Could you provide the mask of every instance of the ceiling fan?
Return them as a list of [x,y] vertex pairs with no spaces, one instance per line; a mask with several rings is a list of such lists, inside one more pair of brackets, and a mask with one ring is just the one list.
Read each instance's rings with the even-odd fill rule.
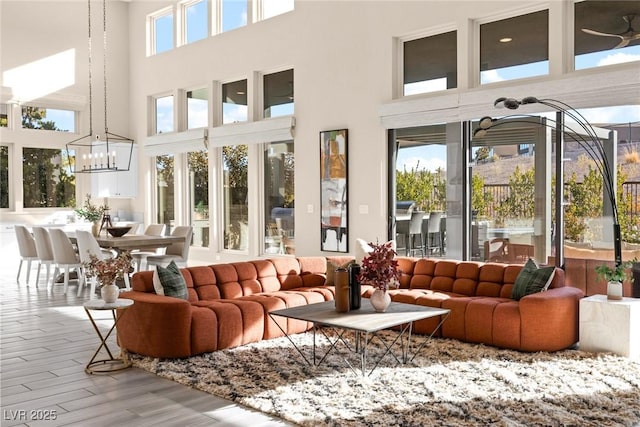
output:
[[582,28],[582,31],[586,33],[598,36],[616,37],[621,39],[620,43],[613,48],[620,48],[625,47],[631,42],[636,40],[640,40],[640,32],[636,32],[632,27],[632,23],[635,18],[635,14],[630,14],[622,17],[625,22],[627,22],[628,26],[627,30],[623,33],[619,34],[615,34],[605,33],[585,28]]

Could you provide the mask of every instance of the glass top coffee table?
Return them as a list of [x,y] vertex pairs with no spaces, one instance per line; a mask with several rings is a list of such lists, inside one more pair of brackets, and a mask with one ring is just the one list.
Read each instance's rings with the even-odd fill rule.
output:
[[[413,322],[437,316],[442,316],[440,322],[428,338],[430,339],[441,326],[449,315],[450,310],[396,302],[392,302],[386,311],[381,313],[375,311],[367,298],[363,298],[360,309],[342,313],[335,311],[335,301],[330,301],[270,311],[269,315],[275,322],[274,315],[313,323],[313,352],[311,362],[276,320],[276,324],[294,346],[307,364],[317,366],[321,364],[332,351],[336,349],[336,345],[343,343],[350,351],[359,355],[360,363],[360,372],[363,376],[371,374],[387,354],[391,354],[398,363],[409,363],[428,341],[423,341],[410,359],[409,353]],[[386,349],[383,355],[379,357],[372,369],[367,373],[367,348],[376,336]],[[317,352],[316,337],[318,330],[329,341],[330,345],[328,350],[319,358]],[[395,339],[389,344],[378,335],[378,331],[398,327]],[[400,359],[391,350],[397,342],[400,346],[402,351]],[[353,342],[349,342],[344,334],[348,331],[353,331],[355,338]],[[331,338],[326,331],[327,327],[336,329],[336,336]],[[345,357],[346,362],[353,371],[358,372]]]

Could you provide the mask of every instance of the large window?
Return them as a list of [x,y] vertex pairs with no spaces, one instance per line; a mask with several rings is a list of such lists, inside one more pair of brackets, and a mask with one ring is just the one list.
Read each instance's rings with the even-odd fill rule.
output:
[[484,84],[535,76],[545,75],[549,74],[548,37],[548,10],[541,11],[501,20],[480,25],[480,83]]
[[24,106],[22,108],[22,127],[29,129],[37,129],[58,131],[67,132],[75,132],[75,112],[70,110],[53,109]]
[[635,29],[635,35],[640,31],[640,1],[584,1],[575,3],[575,35],[574,39],[575,63],[575,69],[582,69],[640,60],[640,41],[629,39],[624,36],[633,36],[633,32],[628,33],[631,29]]
[[206,88],[187,91],[187,128],[190,129],[208,127],[208,93]]
[[184,44],[191,43],[206,38],[208,35],[208,0],[192,0],[183,3],[184,29]]
[[265,233],[265,253],[294,254],[295,250],[294,203],[295,199],[294,190],[294,176],[295,168],[294,145],[292,141],[267,144],[264,151],[264,169],[265,175],[264,179],[265,219],[266,228]]
[[170,94],[169,96],[159,97],[155,99],[156,134],[174,131],[174,97]]
[[158,223],[167,225],[165,229],[168,235],[171,231],[175,217],[174,204],[174,155],[167,154],[156,157],[157,209],[157,219]]
[[264,94],[264,118],[292,115],[294,111],[294,71],[292,69],[265,75],[263,80]]
[[222,85],[222,102],[223,124],[235,123],[240,122],[244,122],[248,120],[247,87],[247,79],[228,83]]
[[404,72],[403,87],[403,96],[457,88],[457,33],[454,31],[446,33],[404,42],[403,49],[403,68]]
[[0,146],[0,208],[9,208],[9,185],[8,146]]
[[221,16],[221,28],[223,32],[235,29],[247,25],[247,15],[248,11],[247,7],[248,3],[247,0],[220,0]]
[[226,146],[222,148],[223,156],[223,171],[224,175],[223,182],[223,209],[224,241],[223,245],[224,249],[244,251],[248,250],[249,233],[248,222],[248,149],[247,145],[238,145],[236,146]]
[[188,152],[188,165],[190,196],[191,212],[191,222],[194,231],[193,238],[193,246],[209,247],[209,205],[208,154],[207,150],[200,150],[202,151]]
[[23,148],[23,186],[24,208],[54,207],[75,207],[75,176],[69,173],[69,160],[65,150],[34,148]]

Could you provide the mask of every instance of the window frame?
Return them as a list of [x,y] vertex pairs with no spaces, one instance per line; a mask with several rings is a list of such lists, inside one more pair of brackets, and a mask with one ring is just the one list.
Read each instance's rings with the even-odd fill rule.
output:
[[[212,14],[209,12],[210,4],[209,0],[185,0],[178,3],[178,7],[179,19],[175,20],[178,25],[178,31],[179,37],[176,44],[178,47],[194,43],[208,38],[211,32],[209,29],[211,25],[211,18]],[[199,3],[204,3],[206,8],[205,12],[206,24],[206,29],[203,37],[201,37],[195,40],[189,41],[187,37],[187,33],[189,28],[188,15],[188,9]],[[217,0],[211,0],[214,2]]]
[[[147,16],[147,56],[152,56],[175,49],[177,47],[176,26],[176,13],[173,5],[157,11]],[[172,31],[172,47],[157,53],[157,26],[156,24],[157,20],[168,16],[171,15],[173,20]]]

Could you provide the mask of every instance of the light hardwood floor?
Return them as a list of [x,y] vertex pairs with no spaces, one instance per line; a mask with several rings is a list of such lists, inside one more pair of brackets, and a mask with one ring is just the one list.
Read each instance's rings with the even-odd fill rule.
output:
[[[17,254],[0,252],[2,260],[0,272],[0,338],[1,426],[111,426],[115,425],[138,426],[285,426],[289,424],[222,399],[187,387],[135,368],[107,375],[90,375],[83,371],[100,342],[81,304],[88,299],[88,290],[80,297],[76,296],[77,286],[70,286],[67,295],[63,295],[62,285],[55,285],[53,293],[47,292],[43,273],[39,289],[35,287],[35,267],[32,271],[29,287],[25,283],[26,262],[21,275],[20,285],[15,282],[18,264]],[[93,313],[101,330],[108,330],[111,324],[110,311]],[[110,348],[117,349],[114,340],[110,340]]]

